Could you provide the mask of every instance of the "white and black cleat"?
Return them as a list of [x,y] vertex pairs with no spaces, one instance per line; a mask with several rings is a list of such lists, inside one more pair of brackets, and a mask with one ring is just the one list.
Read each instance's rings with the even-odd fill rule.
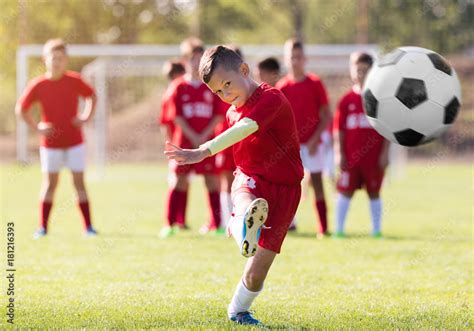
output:
[[264,199],[258,198],[253,200],[247,208],[243,220],[244,222],[242,232],[242,241],[240,247],[240,251],[242,255],[246,257],[250,257],[255,255],[257,250],[259,237],[260,237],[261,229],[265,222],[267,218],[268,214],[268,202]]

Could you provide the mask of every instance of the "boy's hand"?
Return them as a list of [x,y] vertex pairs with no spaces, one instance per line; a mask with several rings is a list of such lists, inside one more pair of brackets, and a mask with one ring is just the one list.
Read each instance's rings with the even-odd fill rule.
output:
[[195,149],[183,149],[167,141],[166,143],[165,150],[164,154],[171,160],[175,160],[178,165],[183,165],[188,164],[199,163],[207,157],[212,155],[208,148],[202,147]]
[[309,155],[313,155],[316,154],[319,144],[320,138],[319,136],[317,137],[313,137],[309,140],[307,144],[308,150]]
[[52,124],[53,123],[45,122],[39,122],[37,125],[37,131],[38,133],[47,137],[51,136],[54,132],[54,128]]
[[77,116],[74,118],[73,118],[72,122],[73,126],[78,127],[82,127],[87,121]]

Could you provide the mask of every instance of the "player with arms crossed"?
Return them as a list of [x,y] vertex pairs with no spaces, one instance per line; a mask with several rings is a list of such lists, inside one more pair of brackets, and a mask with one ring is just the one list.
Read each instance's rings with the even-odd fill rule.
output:
[[[48,221],[61,168],[65,166],[71,170],[80,208],[83,218],[85,234],[92,237],[97,234],[91,224],[89,201],[84,181],[85,157],[85,150],[81,127],[92,118],[96,101],[94,89],[84,82],[78,73],[66,70],[68,59],[65,43],[60,39],[51,39],[46,42],[43,49],[43,59],[47,70],[45,74],[32,80],[18,101],[15,110],[17,115],[27,123],[31,130],[40,134],[41,138],[40,156],[43,179],[40,197],[40,225],[35,234],[35,239],[47,235],[48,227]],[[29,112],[32,106],[37,103],[40,107],[41,122],[37,123]],[[80,97],[85,98],[85,108],[82,113],[78,115],[78,102]]]
[[227,231],[236,241],[243,256],[250,257],[228,308],[228,318],[240,324],[262,324],[249,313],[250,305],[262,290],[265,278],[276,256],[280,251],[285,236],[298,206],[301,194],[301,181],[303,177],[303,169],[299,153],[299,144],[293,112],[287,99],[280,91],[264,83],[259,85],[250,77],[249,66],[232,50],[223,46],[216,46],[206,51],[200,63],[200,76],[210,89],[223,100],[232,105],[227,112],[227,119],[230,128],[212,140],[205,143],[195,149],[183,149],[168,143],[165,154],[179,164],[196,163],[232,145],[237,169],[232,187],[233,215]]
[[351,91],[347,92],[339,101],[334,120],[335,129],[339,138],[340,158],[340,166],[341,172],[337,182],[338,195],[336,205],[336,237],[344,237],[344,227],[346,218],[353,192],[364,185],[370,199],[370,208],[373,227],[372,235],[377,238],[381,237],[381,227],[382,205],[380,197],[380,191],[384,175],[384,171],[388,164],[388,156],[389,142],[381,136],[372,128],[365,115],[362,103],[361,90],[367,74],[373,63],[373,59],[369,54],[356,52],[350,55],[350,75],[354,85]]

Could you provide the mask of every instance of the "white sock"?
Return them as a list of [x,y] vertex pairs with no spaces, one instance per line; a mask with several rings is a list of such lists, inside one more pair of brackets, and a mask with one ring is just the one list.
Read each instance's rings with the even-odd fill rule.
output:
[[237,286],[232,299],[228,307],[228,316],[229,318],[233,317],[237,315],[237,313],[244,312],[248,311],[252,303],[262,290],[255,292],[253,292],[247,289],[242,280],[240,280]]
[[238,246],[240,247],[243,239],[243,228],[244,224],[242,215],[238,216],[232,216],[229,221],[230,223],[230,231],[232,236],[235,240]]
[[382,203],[380,198],[376,198],[378,199],[370,199],[370,208],[372,221],[373,229],[373,234],[379,233],[381,230],[381,225],[382,207]]
[[231,197],[230,193],[226,192],[221,192],[220,195],[221,216],[221,225],[220,227],[225,229],[227,226],[231,217],[233,204],[232,203]]
[[340,193],[339,193],[337,198],[336,207],[336,231],[343,234],[344,230],[345,222],[347,214],[350,204],[351,198],[349,198]]

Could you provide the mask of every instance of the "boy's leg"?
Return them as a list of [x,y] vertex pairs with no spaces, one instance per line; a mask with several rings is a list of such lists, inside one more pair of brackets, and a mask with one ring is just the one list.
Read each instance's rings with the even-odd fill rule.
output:
[[74,186],[77,194],[78,201],[78,205],[82,215],[83,219],[83,223],[85,231],[92,231],[91,219],[90,210],[90,206],[86,188],[84,181],[84,172],[72,172]]
[[228,315],[230,319],[235,320],[238,314],[241,313],[248,312],[252,303],[261,291],[265,280],[269,270],[276,255],[276,253],[260,246],[255,256],[250,258],[249,259],[246,265],[244,273],[242,278],[237,285],[234,295],[228,307]]
[[311,173],[311,180],[312,184],[315,194],[315,203],[319,218],[320,224],[319,234],[325,234],[328,232],[327,217],[327,207],[326,205],[324,191],[322,179],[322,172],[317,172],[315,173]]
[[205,174],[204,177],[206,186],[208,191],[209,205],[210,210],[211,220],[208,226],[208,230],[215,230],[219,228],[221,219],[221,214],[220,195],[219,190],[220,188],[218,175],[212,174]]
[[176,174],[176,182],[174,187],[170,189],[168,197],[167,208],[167,225],[172,226],[176,224],[178,220],[182,220],[184,225],[187,193],[188,183],[188,174]]
[[353,192],[339,192],[337,197],[336,206],[336,236],[340,236],[340,237],[344,236],[344,230],[346,218]]
[[224,230],[227,226],[229,221],[232,214],[232,209],[231,188],[234,177],[232,171],[223,171],[221,174],[221,188],[220,193],[221,215],[221,223],[220,225]]
[[232,216],[227,229],[228,235],[233,237],[237,243],[238,246],[240,246],[243,240],[242,235],[243,231],[244,223],[240,221],[244,216],[245,212],[252,201],[256,199],[256,196],[246,191],[242,191],[234,194],[233,201],[234,208]]
[[50,212],[52,208],[54,195],[58,183],[59,173],[55,172],[53,173],[43,172],[43,176],[41,189],[40,194],[40,230],[44,229],[45,234],[48,228],[48,223]]
[[380,237],[381,235],[381,224],[382,208],[382,204],[379,192],[368,192],[369,197],[370,201],[370,206],[371,216],[373,228],[372,235],[375,237]]

